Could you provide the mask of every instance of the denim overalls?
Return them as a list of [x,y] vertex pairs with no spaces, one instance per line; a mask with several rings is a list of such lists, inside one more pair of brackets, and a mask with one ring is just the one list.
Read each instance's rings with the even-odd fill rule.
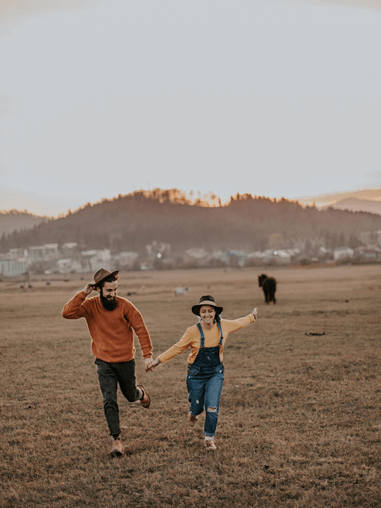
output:
[[207,348],[204,347],[205,340],[203,331],[200,323],[197,324],[201,337],[201,341],[200,348],[194,363],[188,366],[187,387],[189,395],[190,409],[191,414],[195,416],[201,413],[206,408],[206,416],[204,430],[205,436],[213,437],[215,434],[218,420],[219,404],[224,377],[224,367],[220,360],[220,347],[223,340],[223,336],[220,322],[218,320],[217,324],[220,331],[220,340],[218,346]]

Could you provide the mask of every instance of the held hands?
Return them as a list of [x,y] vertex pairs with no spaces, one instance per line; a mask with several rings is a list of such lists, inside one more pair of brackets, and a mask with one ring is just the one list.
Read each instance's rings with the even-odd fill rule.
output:
[[147,359],[143,359],[145,360],[145,368],[146,372],[151,371],[153,372],[155,369],[160,363],[160,362],[157,357],[155,360],[151,360],[153,359],[151,358]]
[[150,369],[150,364],[151,364],[153,360],[152,361],[152,357],[148,358],[144,358],[145,370],[147,373]]
[[252,313],[254,316],[255,321],[257,318],[257,308],[254,308],[253,312]]

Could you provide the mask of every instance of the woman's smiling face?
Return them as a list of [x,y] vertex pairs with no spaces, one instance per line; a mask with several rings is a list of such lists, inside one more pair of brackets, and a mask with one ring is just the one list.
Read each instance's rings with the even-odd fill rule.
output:
[[201,319],[205,324],[209,325],[214,323],[214,319],[216,314],[215,310],[212,306],[206,305],[205,305],[200,308],[200,315]]

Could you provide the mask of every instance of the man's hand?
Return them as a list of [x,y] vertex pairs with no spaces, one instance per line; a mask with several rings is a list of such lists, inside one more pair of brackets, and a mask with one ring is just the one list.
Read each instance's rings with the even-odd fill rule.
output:
[[86,294],[87,295],[89,295],[95,288],[95,286],[96,285],[88,283],[90,284],[87,284],[83,290]]
[[148,364],[148,366],[146,366],[146,372],[151,371],[153,372],[157,366],[161,363],[157,357],[154,361],[152,358],[151,358]]
[[148,358],[144,358],[145,370],[147,373],[150,369],[150,364],[151,364],[153,360],[152,361],[152,357]]

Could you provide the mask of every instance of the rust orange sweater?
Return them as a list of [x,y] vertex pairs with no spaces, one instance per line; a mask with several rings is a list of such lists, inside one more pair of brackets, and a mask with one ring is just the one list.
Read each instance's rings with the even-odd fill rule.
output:
[[87,295],[84,291],[80,291],[65,305],[62,311],[62,316],[67,319],[78,319],[85,316],[92,341],[92,351],[95,357],[106,362],[113,363],[127,362],[133,359],[135,355],[135,351],[133,336],[133,329],[135,332],[141,345],[142,353],[144,358],[151,358],[153,349],[150,337],[142,316],[136,307],[126,299],[117,296],[118,306],[114,311],[107,311],[103,306],[98,296],[86,299]]

